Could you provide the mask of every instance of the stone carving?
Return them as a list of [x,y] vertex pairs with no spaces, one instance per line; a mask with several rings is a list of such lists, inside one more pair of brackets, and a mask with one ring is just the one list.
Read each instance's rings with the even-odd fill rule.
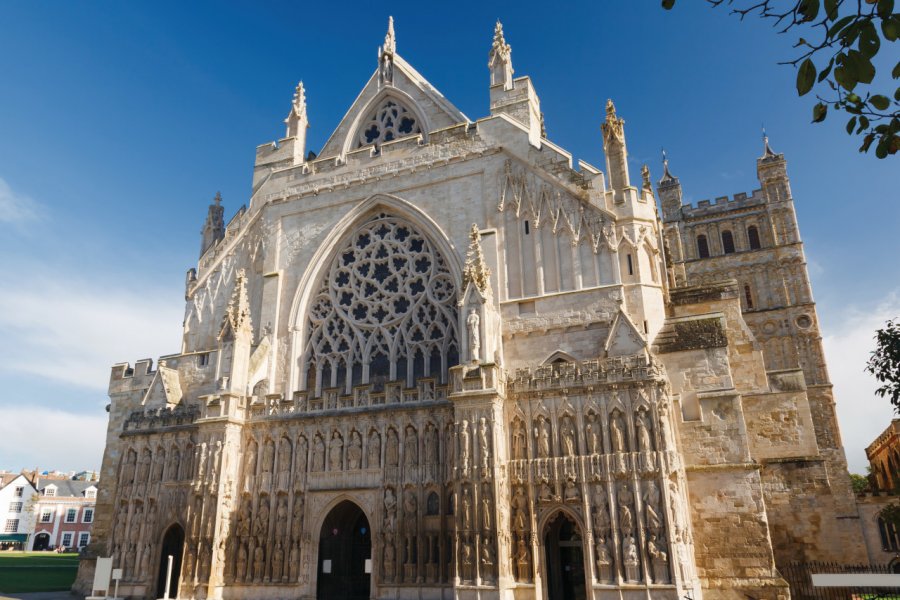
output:
[[260,483],[263,490],[267,490],[271,489],[272,481],[272,473],[274,468],[275,448],[274,443],[272,439],[267,439],[264,445],[261,463],[260,474]]
[[576,436],[574,424],[570,415],[566,414],[562,418],[560,425],[560,438],[562,450],[564,456],[574,456],[577,454],[576,443]]
[[599,454],[603,452],[600,429],[601,429],[595,413],[589,412],[586,417],[585,430],[585,435],[589,454]]
[[492,496],[489,484],[485,484],[482,489],[481,502],[482,530],[485,532],[489,532],[492,528],[492,515],[493,511]]
[[387,466],[395,467],[399,466],[399,441],[396,429],[390,428],[387,435],[386,456],[386,462]]
[[284,553],[280,539],[276,544],[273,554],[272,561],[272,566],[271,581],[277,581],[282,580],[284,557]]
[[525,427],[520,419],[515,419],[513,424],[512,439],[512,458],[516,460],[526,459],[527,455],[527,445]]
[[630,583],[640,582],[639,562],[637,545],[633,536],[627,535],[623,542],[623,561],[625,569],[625,580]]
[[278,464],[278,487],[281,491],[289,489],[291,469],[291,459],[292,449],[290,440],[283,437],[279,445]]
[[367,467],[370,469],[375,469],[380,467],[381,451],[380,435],[374,428],[370,433],[367,448]]
[[254,523],[254,527],[253,534],[256,539],[258,545],[263,544],[268,532],[269,512],[269,499],[265,497],[260,500],[258,508],[256,519]]
[[320,472],[325,470],[325,448],[324,441],[321,434],[317,433],[314,439],[313,454],[313,470]]
[[301,494],[295,495],[291,521],[291,538],[298,542],[301,538],[303,527],[304,498]]
[[489,427],[486,420],[483,416],[479,421],[478,436],[479,434],[479,449],[483,470],[487,471],[490,466],[490,456]]
[[471,362],[480,362],[480,331],[479,327],[480,323],[480,318],[475,309],[471,308],[467,317],[466,322],[469,339],[469,351]]
[[278,540],[284,539],[287,533],[288,525],[288,510],[286,498],[282,497],[278,502],[275,518],[275,535]]
[[653,571],[652,575],[654,583],[668,583],[668,566],[667,562],[668,558],[666,553],[659,546],[656,533],[651,533],[647,545],[647,552],[653,567]]
[[579,499],[578,489],[575,482],[575,479],[571,477],[567,479],[565,486],[564,497],[565,502],[577,502]]
[[531,571],[530,556],[527,548],[524,539],[519,539],[517,543],[515,557],[517,580],[523,582],[531,582]]
[[295,542],[291,548],[289,556],[288,580],[292,582],[297,581],[300,567],[300,546],[299,542]]
[[611,555],[605,538],[601,536],[597,540],[596,549],[597,577],[599,582],[604,583],[610,583],[613,579],[613,558]]
[[481,558],[483,570],[482,571],[482,575],[488,575],[492,569],[494,563],[492,547],[491,541],[487,536],[482,539],[482,545]]
[[362,442],[360,434],[356,430],[352,430],[350,437],[350,443],[347,450],[347,457],[348,469],[352,470],[356,470],[361,467],[362,457]]
[[393,531],[396,525],[396,512],[397,500],[395,495],[393,489],[389,487],[384,491],[384,531]]
[[463,494],[461,502],[461,522],[463,530],[467,530],[471,529],[472,519],[472,514],[471,495],[468,486],[464,486],[463,490]]
[[254,582],[258,583],[264,578],[264,552],[262,544],[258,544],[254,549],[253,572],[253,578]]
[[342,469],[343,461],[343,441],[339,432],[334,431],[329,445],[329,465],[331,471],[339,471]]
[[612,412],[610,419],[610,431],[612,450],[616,453],[621,453],[626,451],[625,434],[625,427],[623,418],[621,412],[617,409]]
[[462,568],[463,580],[470,581],[474,580],[474,560],[472,546],[471,542],[467,540],[462,543]]
[[429,465],[433,465],[438,463],[438,457],[439,437],[437,428],[433,424],[429,424],[426,431],[425,446],[425,462]]
[[535,437],[537,442],[538,456],[541,458],[547,458],[551,456],[550,442],[551,438],[550,431],[550,426],[548,420],[542,414],[538,418],[538,423],[535,430]]
[[394,580],[396,559],[396,550],[394,544],[394,539],[392,533],[385,533],[383,564],[384,580],[391,583]]
[[514,496],[512,500],[513,516],[513,529],[519,539],[524,538],[528,525],[527,513],[528,507],[528,501],[525,496],[523,486],[516,487]]
[[460,467],[463,474],[467,474],[469,470],[470,448],[470,439],[469,424],[468,420],[463,419],[459,432],[459,446],[460,444],[459,455]]
[[660,492],[656,483],[652,480],[647,483],[647,488],[643,497],[646,520],[646,526],[647,530],[654,534],[658,534],[662,527],[662,523],[660,515]]
[[412,425],[408,425],[406,428],[404,444],[404,462],[407,467],[415,467],[418,463],[418,438],[416,430]]
[[634,529],[634,519],[632,511],[632,505],[634,496],[626,482],[620,484],[618,491],[618,501],[619,523],[620,530],[624,536],[631,535]]
[[651,425],[644,409],[639,409],[636,415],[635,424],[637,430],[638,444],[641,452],[649,452],[653,450],[651,439],[650,429]]
[[236,562],[235,577],[237,581],[242,582],[245,580],[247,572],[248,558],[247,547],[245,543],[239,543],[238,552]]

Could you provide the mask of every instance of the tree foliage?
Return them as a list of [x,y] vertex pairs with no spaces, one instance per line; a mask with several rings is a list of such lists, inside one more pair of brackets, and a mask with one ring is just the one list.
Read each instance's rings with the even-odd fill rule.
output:
[[875,336],[876,346],[867,363],[866,370],[873,375],[882,385],[875,391],[881,398],[888,397],[896,412],[900,414],[900,319],[888,321],[884,328],[877,330]]
[[[770,22],[779,34],[801,34],[794,47],[800,50],[797,57],[779,64],[791,65],[797,69],[796,87],[799,97],[815,91],[817,101],[812,110],[812,122],[824,122],[830,110],[846,112],[850,117],[845,127],[848,134],[863,136],[859,152],[867,152],[875,142],[875,156],[883,158],[900,151],[900,88],[875,90],[871,87],[877,75],[874,61],[884,42],[895,43],[900,35],[900,13],[894,12],[895,0],[705,0],[714,7],[728,5],[741,19],[754,14]],[[900,61],[891,70],[892,80],[900,79]],[[663,9],[672,9],[676,0],[662,0]],[[875,86],[894,87],[891,83],[879,81]]]
[[855,494],[861,494],[870,491],[869,479],[865,476],[858,474],[850,473],[850,477],[852,489]]

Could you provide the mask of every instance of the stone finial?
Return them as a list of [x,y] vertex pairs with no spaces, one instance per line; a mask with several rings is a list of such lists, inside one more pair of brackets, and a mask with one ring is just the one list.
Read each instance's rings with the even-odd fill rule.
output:
[[303,84],[302,80],[298,82],[292,101],[292,112],[299,117],[306,115],[306,101],[304,84]]
[[641,166],[642,185],[643,189],[647,190],[652,192],[652,187],[650,171],[648,166],[645,164]]
[[383,46],[379,47],[378,53],[379,61],[379,81],[380,85],[393,85],[394,57],[396,50],[396,39],[394,29],[393,17],[389,16],[388,27]]
[[247,278],[245,269],[241,269],[236,272],[234,288],[233,292],[226,309],[225,316],[226,323],[222,326],[229,325],[236,336],[239,333],[248,333],[252,332],[252,327],[250,311],[249,299],[247,291]]
[[284,121],[287,127],[286,137],[304,137],[304,143],[305,141],[304,129],[308,128],[307,109],[305,90],[302,80],[297,85],[292,100],[290,112]]
[[220,206],[222,201],[221,191],[217,191],[215,196],[214,199],[214,205],[216,206]]
[[469,236],[470,240],[463,272],[463,290],[469,282],[476,286],[482,294],[487,293],[489,286],[489,279],[491,272],[485,261],[481,245],[481,236],[477,224],[473,224],[471,228]]
[[607,142],[614,140],[624,144],[624,120],[617,116],[615,107],[612,100],[608,98],[605,109],[606,115],[605,120],[601,127]]
[[393,17],[389,16],[387,33],[386,33],[384,42],[383,53],[392,55],[396,53],[396,41]]
[[219,241],[224,238],[225,231],[224,216],[224,208],[222,204],[221,192],[217,192],[213,200],[213,203],[209,205],[207,217],[201,232],[201,256]]
[[498,20],[495,26],[494,35],[492,46],[489,52],[489,60],[488,64],[491,74],[491,86],[503,84],[505,90],[510,90],[513,86],[512,80],[513,70],[511,62],[511,49],[510,45],[506,43],[501,22]]
[[762,134],[764,145],[764,153],[763,158],[768,158],[778,156],[771,148],[769,143],[769,139],[766,132],[765,128],[763,126],[762,130]]

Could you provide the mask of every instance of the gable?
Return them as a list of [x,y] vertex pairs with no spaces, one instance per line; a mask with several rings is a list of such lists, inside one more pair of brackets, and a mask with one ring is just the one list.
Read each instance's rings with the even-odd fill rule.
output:
[[144,397],[143,402],[144,407],[148,408],[153,407],[164,407],[180,403],[182,396],[182,391],[179,376],[177,370],[166,367],[160,365]]
[[608,337],[605,345],[608,356],[612,357],[617,356],[627,356],[636,354],[645,350],[646,344],[642,336],[626,314],[620,310],[615,317]]
[[[364,127],[373,125],[373,118],[385,105],[387,101],[394,101],[407,117],[416,121],[410,131],[398,132],[405,136],[420,133],[427,138],[428,133],[470,120],[400,56],[394,54],[392,83],[382,82],[377,70],[370,78],[319,154],[320,158],[344,156],[360,147],[360,141],[367,139],[360,135]],[[394,123],[398,128],[401,123]]]

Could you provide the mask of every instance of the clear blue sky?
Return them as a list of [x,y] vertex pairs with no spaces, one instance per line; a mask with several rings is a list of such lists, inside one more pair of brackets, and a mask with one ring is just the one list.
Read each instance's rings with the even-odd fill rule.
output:
[[502,18],[517,75],[531,75],[539,93],[550,139],[590,163],[604,166],[599,128],[606,98],[612,97],[625,121],[634,179],[645,161],[658,180],[660,147],[665,148],[691,202],[755,189],[755,159],[761,153],[760,128],[764,122],[774,148],[786,156],[825,334],[851,466],[861,470],[860,449],[886,425],[890,414],[884,401],[871,398],[872,383],[861,371],[874,325],[900,312],[897,237],[900,214],[897,160],[858,154],[839,119],[811,126],[811,100],[795,98],[793,69],[775,64],[792,54],[790,37],[778,36],[759,19],[740,20],[704,3],[681,1],[673,11],[663,11],[656,0],[610,1],[575,4],[455,2],[451,8],[419,2],[366,3],[254,2],[2,2],[0,8],[0,266],[0,468],[94,468],[99,466],[108,368],[112,363],[179,351],[184,271],[196,263],[200,229],[210,198],[221,189],[229,218],[248,198],[255,146],[280,137],[294,87],[300,78],[306,85],[310,116],[309,147],[318,151],[373,70],[389,12],[395,17],[399,52],[472,120],[488,114],[487,56],[495,19]]

